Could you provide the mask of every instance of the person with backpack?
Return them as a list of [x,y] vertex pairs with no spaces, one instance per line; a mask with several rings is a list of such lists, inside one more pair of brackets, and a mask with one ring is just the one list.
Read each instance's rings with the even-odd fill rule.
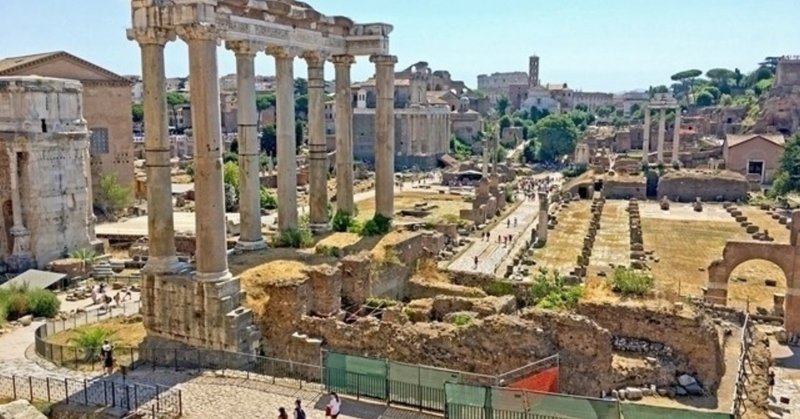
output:
[[331,391],[331,398],[326,408],[326,417],[329,417],[333,419],[337,419],[340,413],[341,406],[341,402],[337,393]]
[[295,402],[294,417],[294,419],[306,419],[306,415],[301,405],[301,400],[297,399]]

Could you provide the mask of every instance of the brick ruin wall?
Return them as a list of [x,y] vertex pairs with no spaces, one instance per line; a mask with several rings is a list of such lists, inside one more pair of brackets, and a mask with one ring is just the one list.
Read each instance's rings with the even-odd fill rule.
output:
[[750,184],[742,177],[703,175],[685,175],[678,173],[668,173],[660,178],[658,184],[658,200],[665,196],[670,200],[684,202],[694,202],[698,196],[703,201],[734,201],[746,199]]

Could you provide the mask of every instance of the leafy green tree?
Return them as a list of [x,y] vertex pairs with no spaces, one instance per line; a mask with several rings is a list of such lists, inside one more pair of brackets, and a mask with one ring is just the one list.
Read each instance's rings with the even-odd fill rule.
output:
[[258,95],[256,98],[256,107],[258,114],[258,123],[260,124],[262,113],[264,111],[275,106],[276,104],[276,96],[273,94],[266,94],[264,95]]
[[604,118],[608,117],[612,114],[614,113],[615,109],[613,106],[609,105],[605,105],[597,108],[596,113],[598,117]]
[[671,80],[679,82],[690,82],[694,79],[702,75],[702,71],[698,69],[690,69],[686,70],[673,74],[670,78]]
[[506,150],[503,146],[498,144],[496,149],[495,150],[495,158],[497,162],[504,162],[508,154],[508,150]]
[[762,67],[766,68],[772,72],[773,75],[776,72],[777,68],[778,62],[780,59],[780,57],[771,56],[769,57],[765,57],[764,61],[758,64]]
[[295,124],[295,135],[296,147],[297,149],[301,148],[304,143],[304,130],[305,128],[303,123],[301,120],[297,120]]
[[308,114],[308,95],[302,95],[295,98],[295,117],[298,119],[305,119]]
[[224,179],[224,183],[232,185],[238,192],[240,184],[239,172],[240,172],[238,164],[234,162],[228,162],[224,164],[223,171]]
[[177,92],[168,92],[166,96],[166,100],[171,112],[173,121],[177,121],[177,107],[181,105],[189,103],[188,99],[184,94]]
[[276,196],[267,189],[262,187],[260,190],[260,208],[265,209],[272,210],[277,208],[277,201]]
[[588,112],[589,110],[587,105],[582,103],[575,106],[575,110],[584,112]]
[[268,125],[262,129],[260,141],[261,151],[266,154],[273,156],[277,155],[276,154],[277,148],[277,135],[276,130],[274,125]]
[[534,163],[538,161],[537,157],[538,155],[538,147],[536,141],[531,140],[526,143],[526,145],[523,150],[523,158],[526,163]]
[[296,78],[294,81],[294,96],[304,96],[308,94],[308,81],[303,78]]
[[773,197],[786,194],[790,192],[795,192],[800,191],[800,134],[796,134],[793,138],[786,142],[782,159],[769,193]]
[[734,71],[734,76],[735,84],[737,87],[741,87],[742,79],[743,81],[744,76],[740,70],[739,68],[735,68]]
[[649,90],[650,96],[654,96],[652,95],[657,94],[669,93],[669,89],[667,86],[663,85],[653,87],[651,86]]
[[117,214],[128,207],[132,203],[131,192],[131,188],[122,186],[119,182],[116,174],[110,174],[101,177],[99,183],[99,189],[96,194],[95,205],[98,208],[105,214]]
[[728,86],[730,80],[735,80],[736,76],[735,72],[728,69],[722,68],[715,68],[707,71],[706,75],[717,87],[721,88],[724,86]]
[[572,154],[576,146],[579,132],[572,119],[567,115],[549,115],[536,123],[535,130],[535,134],[539,144],[538,156],[539,160],[550,161],[554,161],[566,154]]
[[754,85],[753,89],[755,94],[760,96],[762,94],[769,91],[772,87],[774,79],[770,78],[768,79],[764,79],[759,81]]
[[712,106],[714,103],[714,98],[713,94],[706,90],[703,90],[696,95],[695,102],[697,106],[703,107]]
[[133,122],[138,123],[139,123],[143,122],[144,114],[143,104],[133,104],[132,107],[132,118]]
[[510,106],[510,102],[508,98],[504,96],[498,99],[495,105],[495,108],[499,116],[500,115],[505,115],[507,111]]
[[499,120],[499,124],[501,133],[503,129],[508,128],[512,126],[512,122],[511,118],[507,115],[503,115]]

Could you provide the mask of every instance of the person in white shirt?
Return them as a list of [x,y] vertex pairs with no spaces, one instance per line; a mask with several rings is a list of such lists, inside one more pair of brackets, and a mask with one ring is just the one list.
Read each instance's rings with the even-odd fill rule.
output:
[[341,406],[341,402],[337,393],[331,391],[331,398],[327,406],[327,410],[329,411],[329,416],[333,419],[337,419],[340,412]]

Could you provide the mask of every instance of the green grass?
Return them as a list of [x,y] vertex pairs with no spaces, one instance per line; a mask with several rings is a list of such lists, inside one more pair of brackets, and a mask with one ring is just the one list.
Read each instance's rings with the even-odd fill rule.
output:
[[611,280],[612,290],[626,296],[644,296],[652,292],[655,286],[653,277],[645,273],[620,266],[615,269]]

